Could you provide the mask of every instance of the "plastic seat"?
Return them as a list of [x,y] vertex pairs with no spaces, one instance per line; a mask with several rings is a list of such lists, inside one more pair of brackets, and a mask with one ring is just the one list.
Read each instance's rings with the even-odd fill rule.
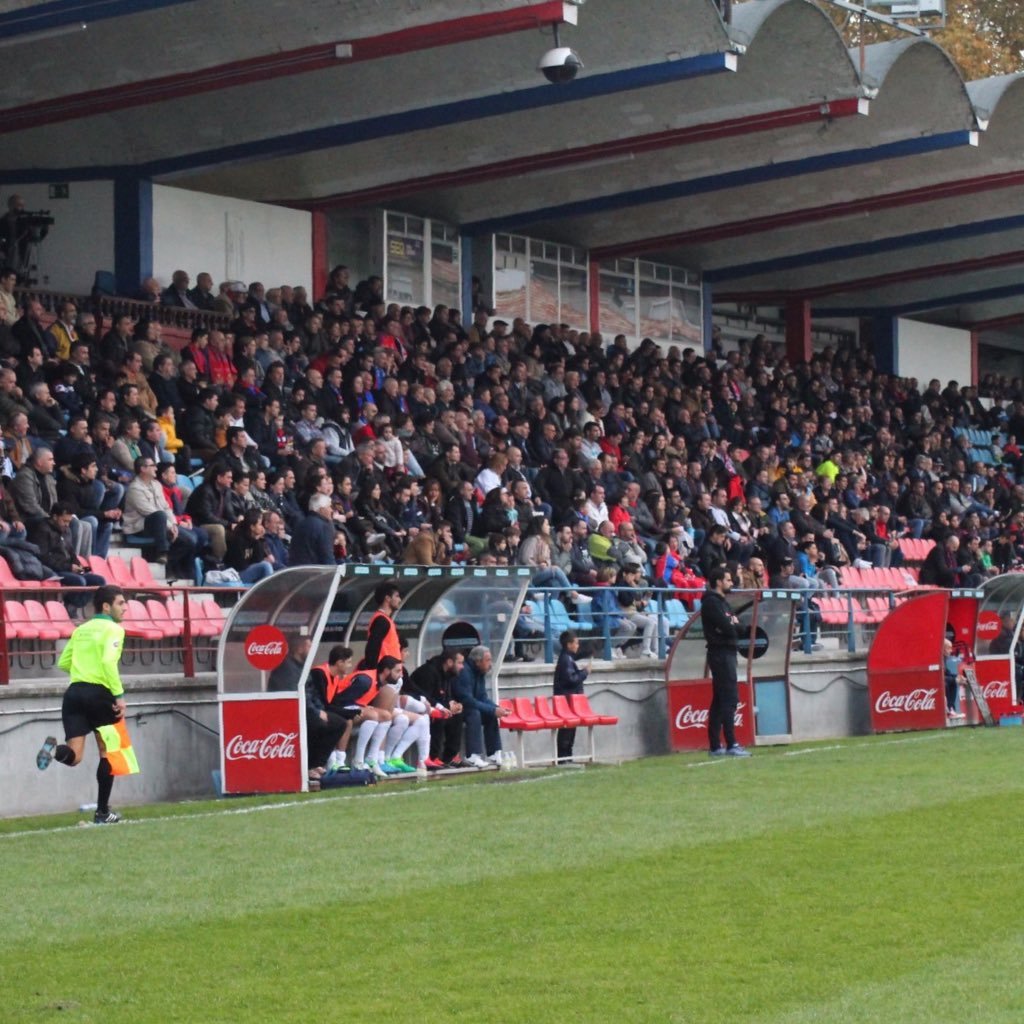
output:
[[156,599],[150,599],[145,602],[145,609],[154,627],[163,629],[166,637],[179,639],[183,636],[184,628],[183,619],[179,620],[172,619],[166,604]]
[[[53,639],[67,639],[73,631],[74,625],[68,616],[67,623],[70,629],[53,621],[41,601],[34,599],[28,599],[23,602],[24,608],[28,618],[32,623],[41,624],[48,629],[55,631],[58,635]],[[51,602],[64,608],[59,602]]]
[[570,705],[577,714],[591,718],[597,718],[598,720],[595,724],[602,726],[609,726],[618,724],[619,718],[615,716],[598,715],[592,707],[586,694],[574,694],[569,697]]
[[867,613],[871,622],[879,623],[888,615],[890,610],[888,600],[884,597],[869,597],[867,601],[868,609]]
[[[220,626],[206,618],[200,606],[204,603],[191,598],[189,605],[190,628],[192,637],[210,637],[218,635],[220,631]],[[176,624],[180,623],[184,635],[184,614],[183,599],[171,598],[166,603],[169,621]]]
[[564,720],[576,719],[585,728],[599,724],[599,715],[583,715],[574,710],[570,705],[568,695],[555,695],[552,699],[552,708],[555,714]]
[[[844,627],[848,625],[849,615],[845,599],[834,597],[820,597],[816,599],[819,607],[822,622],[828,625],[840,626]],[[802,621],[801,611],[797,611],[797,623]]]
[[110,575],[105,577],[110,582],[121,587],[134,588],[136,583],[133,577],[129,566],[127,562],[119,556],[112,554],[107,560]]
[[582,726],[583,722],[577,717],[573,715],[569,718],[564,718],[553,710],[549,701],[546,697],[538,696],[535,700],[538,716],[553,728],[576,728]]
[[538,717],[535,706],[528,698],[516,697],[513,701],[514,709],[521,723],[521,728],[527,731],[535,731],[553,728]]
[[666,600],[664,603],[666,619],[669,627],[673,630],[677,630],[683,627],[690,618],[681,599],[674,597]]
[[852,566],[843,567],[842,573],[843,585],[850,589],[862,589],[866,586],[862,580],[861,573],[862,571]]
[[524,728],[523,724],[516,713],[511,699],[501,699],[498,703],[501,708],[510,713],[499,720],[500,727],[512,731],[516,731]]
[[149,618],[143,605],[138,600],[129,600],[121,623],[128,637],[138,639],[158,641],[166,638],[164,629],[155,627]]
[[61,631],[51,625],[47,616],[43,613],[41,621],[38,611],[34,618],[22,601],[8,600],[6,604],[6,617],[9,631],[13,628],[15,638],[33,640],[51,640],[55,641],[61,638]]
[[132,556],[130,563],[130,573],[133,581],[133,585],[140,587],[152,587],[157,588],[162,585],[154,578],[148,561],[141,556]]
[[208,623],[214,627],[214,632],[210,635],[218,635],[223,631],[226,626],[226,619],[223,609],[212,599],[204,601],[199,601],[190,603],[190,610],[198,607]]
[[26,581],[19,580],[14,576],[6,559],[0,556],[0,588],[5,589],[23,589],[31,585]]
[[52,600],[46,602],[43,606],[46,616],[53,627],[59,630],[62,640],[70,637],[76,625],[70,616],[65,605],[59,601]]
[[109,566],[106,558],[96,555],[90,555],[87,560],[90,570],[95,573],[101,575],[104,579],[113,581],[112,572]]

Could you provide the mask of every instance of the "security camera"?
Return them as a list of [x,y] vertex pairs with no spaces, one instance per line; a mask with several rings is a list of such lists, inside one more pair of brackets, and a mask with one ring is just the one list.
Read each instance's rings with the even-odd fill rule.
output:
[[551,84],[561,84],[569,82],[575,79],[580,69],[584,67],[583,63],[578,54],[571,47],[557,46],[544,53],[538,64],[538,68]]

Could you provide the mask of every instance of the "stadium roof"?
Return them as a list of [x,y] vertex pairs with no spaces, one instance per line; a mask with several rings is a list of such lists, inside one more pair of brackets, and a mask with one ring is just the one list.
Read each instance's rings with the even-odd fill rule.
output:
[[[250,0],[77,0],[76,4],[19,2],[0,16],[0,39],[8,64],[0,89],[0,182],[138,175],[179,187],[319,209],[381,205],[443,219],[471,234],[512,231],[589,248],[598,257],[643,255],[704,272],[718,298],[765,301],[806,295],[819,315],[903,314],[966,325],[1024,318],[1024,90],[1017,75],[965,84],[944,51],[926,39],[904,38],[849,53],[828,15],[807,0],[754,0],[736,5],[727,27],[711,0],[592,0],[584,6],[550,0],[305,0]],[[549,86],[535,69],[555,24],[587,65],[574,83]]]

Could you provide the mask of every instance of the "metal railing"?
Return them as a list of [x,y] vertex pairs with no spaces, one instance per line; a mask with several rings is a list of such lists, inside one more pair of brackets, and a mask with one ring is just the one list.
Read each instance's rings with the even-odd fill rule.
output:
[[[195,678],[197,669],[208,671],[213,669],[221,625],[214,635],[209,628],[210,617],[203,614],[197,599],[202,594],[206,602],[214,601],[215,596],[233,602],[242,591],[234,588],[212,587],[175,587],[157,584],[121,588],[129,600],[147,601],[153,599],[165,604],[168,598],[181,599],[180,632],[177,627],[177,609],[164,620],[148,619],[142,621],[125,616],[126,635],[121,667],[124,672],[158,669],[173,670],[180,666],[184,679]],[[41,586],[0,589],[0,685],[8,685],[13,678],[29,680],[54,667],[66,636],[69,626],[78,626],[84,618],[74,618],[72,611],[61,626],[48,616],[44,620],[12,617],[12,605],[28,601],[61,603],[70,595],[81,594],[89,609],[95,587],[49,587]],[[225,618],[229,610],[222,608]]]
[[[885,616],[912,591],[875,590],[840,588],[809,591],[797,599],[794,620],[793,649],[809,655],[825,646],[831,650],[852,653],[866,650]],[[566,629],[575,630],[592,657],[611,660],[615,646],[634,644],[641,632],[627,638],[614,635],[610,624],[623,611],[594,611],[585,603],[577,603],[571,611],[564,600],[565,590],[557,587],[530,587],[526,602],[535,606],[527,619],[520,619],[510,653],[529,645],[541,646],[545,663],[556,661],[559,634]],[[686,604],[671,589],[633,588],[634,593],[648,596],[648,604],[640,613],[656,617],[657,656],[665,658],[678,631],[700,607],[699,593],[688,594]],[[532,620],[544,623],[542,636],[523,635],[522,623]],[[605,588],[573,587],[574,592],[591,597]],[[612,587],[614,593],[629,592],[632,588]],[[733,594],[738,596],[746,592],[734,590]]]

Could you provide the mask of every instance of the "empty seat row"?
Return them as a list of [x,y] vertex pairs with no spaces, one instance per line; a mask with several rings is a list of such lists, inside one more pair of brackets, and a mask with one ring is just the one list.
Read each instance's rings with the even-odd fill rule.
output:
[[993,435],[991,431],[975,428],[955,428],[953,432],[954,438],[958,439],[966,435],[968,441],[973,447],[986,448],[991,446],[993,442]]
[[900,551],[904,558],[909,561],[923,561],[928,555],[935,544],[935,541],[930,539],[904,537],[900,539],[899,544]]
[[918,569],[909,567],[859,569],[848,566],[842,569],[843,588],[855,589],[892,590],[901,591],[917,587]]
[[[574,758],[595,761],[594,727],[617,725],[618,717],[601,715],[595,712],[585,694],[568,695],[556,695],[549,701],[547,697],[503,699],[498,703],[510,713],[499,721],[502,728],[517,735],[519,765],[558,763],[556,732],[561,729],[587,728],[590,754]],[[550,731],[552,740],[552,757],[540,760],[526,761],[524,750],[524,733]]]

